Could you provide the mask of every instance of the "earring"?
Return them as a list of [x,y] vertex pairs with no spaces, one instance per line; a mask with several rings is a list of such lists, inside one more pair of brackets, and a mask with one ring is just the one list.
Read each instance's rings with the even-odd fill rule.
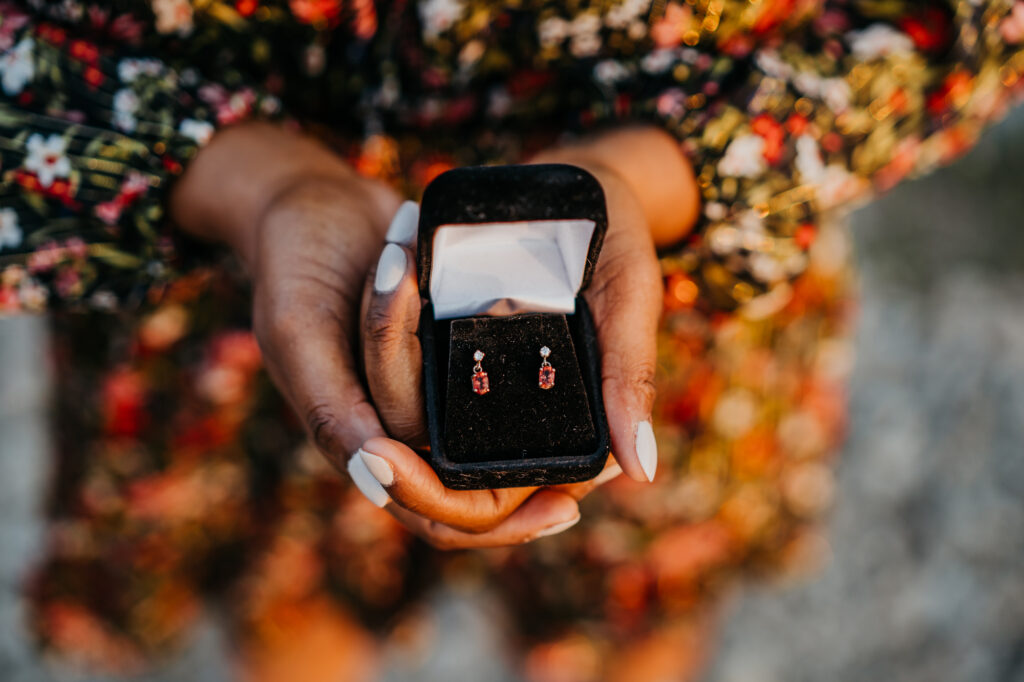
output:
[[485,355],[481,350],[476,350],[473,357],[476,362],[474,368],[474,373],[472,377],[472,387],[474,392],[479,395],[483,395],[489,392],[490,388],[488,374],[482,370],[481,362]]
[[538,383],[540,388],[546,390],[550,389],[554,386],[555,380],[555,369],[552,367],[547,358],[550,356],[551,352],[547,346],[543,346],[540,350],[540,354],[543,360],[539,372],[539,376]]

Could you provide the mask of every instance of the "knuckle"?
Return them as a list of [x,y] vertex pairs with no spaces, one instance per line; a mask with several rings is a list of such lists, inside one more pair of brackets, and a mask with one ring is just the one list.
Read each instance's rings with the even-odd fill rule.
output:
[[316,446],[326,452],[334,452],[339,443],[337,435],[340,425],[340,421],[333,410],[325,404],[317,404],[309,408],[306,412],[305,419],[308,430]]
[[401,339],[398,327],[387,309],[374,306],[370,306],[365,317],[365,331],[367,343],[383,348],[389,347]]
[[656,362],[652,360],[630,358],[617,351],[610,351],[602,354],[602,359],[606,381],[614,382],[636,395],[648,406],[652,404],[656,395]]

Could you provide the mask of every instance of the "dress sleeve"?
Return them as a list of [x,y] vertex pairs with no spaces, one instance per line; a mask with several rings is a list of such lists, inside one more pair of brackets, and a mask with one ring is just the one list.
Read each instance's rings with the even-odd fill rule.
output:
[[957,157],[972,145],[985,126],[1002,115],[1019,93],[1024,61],[1024,2],[1008,0],[954,0],[871,2],[864,0],[750,2],[726,0],[654,4],[648,17],[650,49],[632,58],[619,49],[613,58],[596,60],[592,76],[599,93],[592,118],[648,118],[672,131],[692,160],[704,200],[702,220],[689,240],[664,254],[675,272],[686,271],[698,285],[702,301],[716,309],[733,309],[803,273],[821,214],[847,206]]
[[225,81],[205,79],[196,69],[169,65],[156,54],[140,51],[141,35],[153,29],[143,18],[96,9],[75,24],[53,22],[5,2],[0,4],[0,313],[67,308],[113,309],[143,302],[185,266],[190,254],[173,240],[164,223],[163,202],[169,185],[217,128],[254,115],[273,115],[278,108],[276,100],[235,79]]

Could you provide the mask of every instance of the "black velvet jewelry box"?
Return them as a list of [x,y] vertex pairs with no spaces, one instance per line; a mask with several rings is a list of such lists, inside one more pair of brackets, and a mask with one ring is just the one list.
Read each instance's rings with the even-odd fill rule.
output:
[[[419,287],[423,304],[419,332],[421,342],[430,451],[424,455],[445,485],[456,490],[561,484],[591,479],[602,470],[610,449],[610,437],[601,394],[600,360],[594,324],[582,294],[589,284],[608,224],[604,196],[600,183],[584,170],[567,164],[459,168],[442,174],[427,186],[421,202],[418,243]],[[538,385],[543,347],[550,349],[549,362],[555,370],[555,384],[547,390]],[[481,369],[488,374],[490,390],[481,395],[474,391],[474,352],[483,351]]]

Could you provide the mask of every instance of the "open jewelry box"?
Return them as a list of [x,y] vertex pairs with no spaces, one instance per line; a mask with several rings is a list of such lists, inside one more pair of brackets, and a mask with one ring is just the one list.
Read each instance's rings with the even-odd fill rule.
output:
[[[454,490],[561,484],[591,479],[603,469],[611,444],[601,393],[600,360],[594,324],[582,294],[589,284],[608,224],[604,196],[599,182],[585,170],[565,164],[459,168],[441,174],[426,188],[421,203],[418,242],[419,287],[423,305],[419,324],[430,449],[425,456],[444,484]],[[549,348],[548,361],[556,373],[552,387],[541,387],[542,347]],[[481,393],[474,379],[477,351],[483,352],[480,369],[487,374],[489,390]]]

